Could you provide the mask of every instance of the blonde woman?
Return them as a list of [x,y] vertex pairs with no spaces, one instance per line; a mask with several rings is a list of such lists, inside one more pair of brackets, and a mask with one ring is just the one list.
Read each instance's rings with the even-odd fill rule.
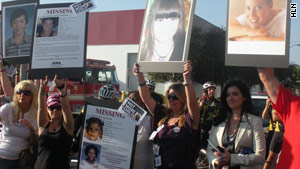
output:
[[13,94],[13,102],[3,105],[0,109],[0,120],[3,126],[2,135],[0,139],[0,169],[16,169],[19,156],[20,151],[27,148],[29,145],[29,141],[30,139],[34,141],[36,138],[37,123],[36,119],[37,113],[37,89],[34,84],[31,80],[25,80],[20,82],[15,86]]
[[173,169],[177,168],[184,169],[196,169],[195,164],[195,154],[197,149],[194,147],[199,123],[199,111],[196,99],[195,91],[191,83],[189,76],[192,69],[189,61],[184,64],[183,71],[184,83],[176,83],[171,85],[167,90],[165,94],[167,99],[165,107],[158,104],[156,102],[151,96],[143,75],[144,74],[139,72],[139,67],[136,63],[133,69],[134,74],[138,79],[139,91],[142,99],[149,111],[153,115],[154,121],[154,125],[153,130],[157,132],[156,136],[154,137],[155,147],[154,153],[155,155],[155,166],[159,169]]

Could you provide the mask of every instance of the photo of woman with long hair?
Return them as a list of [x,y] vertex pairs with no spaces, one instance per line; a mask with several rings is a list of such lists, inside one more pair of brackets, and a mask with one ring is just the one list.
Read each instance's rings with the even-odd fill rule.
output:
[[[143,34],[146,36],[142,40],[140,52],[140,61],[162,62],[171,61],[183,61],[183,55],[185,40],[185,12],[184,1],[176,0],[154,0],[152,4],[148,15],[145,22],[145,28]],[[150,2],[148,6],[150,8]]]

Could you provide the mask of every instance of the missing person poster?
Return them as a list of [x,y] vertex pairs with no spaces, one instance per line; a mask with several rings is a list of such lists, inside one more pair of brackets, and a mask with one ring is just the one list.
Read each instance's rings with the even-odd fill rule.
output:
[[287,68],[289,65],[289,43],[290,39],[289,36],[290,24],[289,9],[288,7],[290,0],[271,0],[273,1],[265,0],[259,1],[237,0],[228,0],[227,39],[225,64],[231,66],[243,66],[266,67],[270,67]]
[[30,78],[42,78],[46,75],[52,76],[59,73],[60,78],[79,79],[83,78],[85,75],[86,39],[87,13],[82,13],[74,15],[71,8],[68,6],[71,4],[50,4],[46,5],[40,5],[37,11],[37,17],[35,26],[36,30],[34,34],[34,38],[33,51],[31,63]]
[[91,168],[96,169],[128,169],[132,168],[133,150],[135,146],[137,131],[137,127],[133,121],[122,113],[117,110],[117,108],[119,105],[114,108],[109,106],[111,102],[107,101],[103,101],[106,103],[100,103],[103,102],[98,100],[96,101],[103,105],[94,105],[87,103],[85,107],[85,116],[82,142],[81,146],[81,150],[79,160],[79,169],[87,169]]
[[141,72],[182,72],[182,67],[185,60],[187,59],[188,55],[190,39],[193,17],[194,16],[195,0],[148,0],[147,6],[144,17],[143,27],[141,35],[138,56],[138,63],[141,67]]
[[129,117],[131,119],[137,124],[135,125],[139,125],[140,123],[147,114],[147,111],[146,111],[142,108],[136,103],[129,98],[127,97],[123,102],[119,108],[118,111]]
[[38,5],[39,0],[25,0],[21,1],[11,1],[2,3],[2,44],[3,60],[5,64],[16,64],[29,63],[30,58],[32,50],[32,45],[35,19],[36,15],[36,9]]

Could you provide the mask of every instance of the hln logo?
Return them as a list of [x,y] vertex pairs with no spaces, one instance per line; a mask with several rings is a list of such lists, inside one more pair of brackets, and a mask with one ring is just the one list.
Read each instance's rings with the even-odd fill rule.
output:
[[290,17],[293,18],[297,18],[297,3],[291,3],[290,6]]

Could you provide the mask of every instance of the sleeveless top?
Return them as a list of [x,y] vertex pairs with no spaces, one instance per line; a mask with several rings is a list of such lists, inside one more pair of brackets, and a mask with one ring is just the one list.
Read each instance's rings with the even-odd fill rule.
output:
[[61,128],[59,131],[53,133],[48,131],[48,129],[50,124],[49,122],[42,132],[39,138],[38,145],[38,153],[37,160],[35,165],[35,169],[70,169],[69,162],[69,155],[72,142],[72,136],[68,134],[62,125]]
[[[169,119],[165,121],[164,126],[158,133],[154,141],[160,146],[159,155],[161,156],[161,160],[162,166],[158,167],[158,169],[196,169],[195,165],[195,161],[197,156],[197,150],[196,146],[197,142],[198,131],[192,129],[192,120],[188,112],[185,115],[186,120],[185,121],[185,127],[179,127],[178,122],[173,126],[168,126],[167,123]],[[165,116],[165,108],[157,104],[156,105],[154,119],[155,123],[159,121]],[[154,130],[156,130],[157,125],[154,125]]]

